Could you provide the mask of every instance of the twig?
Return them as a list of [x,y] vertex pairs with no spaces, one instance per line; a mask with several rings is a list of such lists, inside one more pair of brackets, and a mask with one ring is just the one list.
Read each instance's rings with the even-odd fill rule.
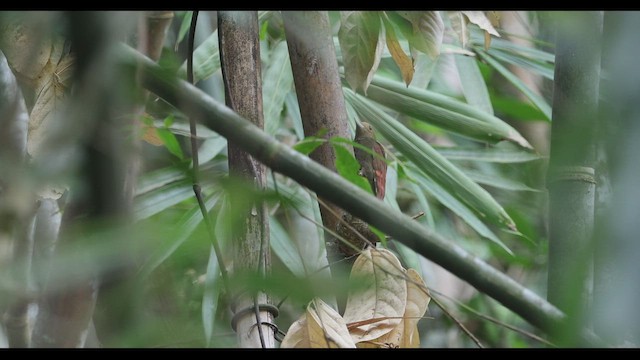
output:
[[434,289],[430,289],[430,292],[438,294],[440,296],[444,297],[453,302],[457,305],[461,307],[475,315],[481,318],[513,331],[549,346],[557,347],[555,344],[532,333],[527,331],[505,323],[499,320],[489,316],[481,313],[465,304],[453,298]]
[[484,347],[480,341],[454,316],[453,316],[439,300],[431,295],[430,296],[432,300],[445,314],[446,315],[455,322],[458,327],[480,348],[484,348]]
[[[196,119],[192,117],[189,118],[190,128],[190,138],[193,166],[193,190],[205,222],[217,260],[220,265],[221,276],[226,290],[229,291],[229,283],[226,266],[224,264],[222,253],[216,238],[214,230],[203,199],[198,175],[199,171],[199,166],[197,142],[197,134]],[[192,85],[194,80],[193,75],[193,57],[195,37],[195,32],[197,21],[198,11],[194,11],[191,21],[189,33],[188,44],[187,73],[188,80]]]

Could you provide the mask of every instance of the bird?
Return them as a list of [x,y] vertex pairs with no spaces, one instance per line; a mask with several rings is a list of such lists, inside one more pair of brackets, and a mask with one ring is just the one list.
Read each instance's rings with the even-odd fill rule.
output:
[[359,174],[367,179],[375,196],[380,199],[384,199],[386,182],[387,165],[385,159],[385,152],[383,147],[375,138],[375,132],[372,126],[367,121],[356,125],[356,132],[354,141],[370,150],[380,156],[376,156],[360,148],[354,147],[354,154],[356,159],[361,166]]
[[[372,126],[366,122],[362,122],[361,124],[357,124],[354,142],[367,148],[379,156],[375,156],[371,153],[354,146],[354,154],[360,166],[359,175],[365,177],[370,184],[373,194],[379,199],[383,200],[385,195],[387,165],[385,159],[385,152],[383,147],[375,138],[375,132]],[[342,241],[338,241],[339,251],[346,255],[351,256],[357,254],[361,250],[376,244],[379,239],[375,233],[370,229],[367,223],[345,211],[337,227],[337,232],[346,242]]]

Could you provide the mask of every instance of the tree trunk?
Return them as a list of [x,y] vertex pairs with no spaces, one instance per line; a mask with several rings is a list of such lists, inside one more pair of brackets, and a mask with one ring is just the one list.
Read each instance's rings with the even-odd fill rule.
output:
[[[257,12],[234,11],[220,11],[218,15],[218,31],[221,66],[225,88],[225,99],[228,106],[260,128],[264,128],[262,98],[259,35],[259,28]],[[248,273],[263,277],[270,269],[269,222],[266,204],[262,202],[252,204],[251,208],[246,210],[243,227],[233,234],[234,262],[234,273]],[[270,302],[269,297],[263,292],[252,294],[246,293],[244,289],[238,289],[234,294],[233,311],[235,315],[234,323],[239,345],[244,348],[252,347],[275,348],[275,340],[273,330],[268,326],[261,323],[272,323],[273,315],[261,306]],[[266,168],[238,145],[230,141],[228,145],[229,174],[250,181],[259,189],[266,188]],[[237,204],[232,197],[244,195],[231,193],[231,206]]]
[[[102,342],[108,345],[114,336],[119,336],[122,332],[134,327],[138,319],[139,309],[143,305],[139,303],[141,285],[135,277],[135,269],[127,268],[110,275],[108,282],[102,282],[99,291],[96,307],[96,314],[94,318],[97,328],[101,335]],[[143,91],[140,100],[131,105],[131,109],[123,111],[127,114],[131,114],[128,119],[131,133],[125,143],[127,150],[123,165],[126,169],[123,200],[127,208],[132,207],[139,174],[143,165],[141,141],[142,124],[141,119],[145,112],[145,105],[149,96],[148,91]],[[171,24],[174,16],[173,11],[145,11],[137,14],[137,49],[154,61],[158,61],[163,49],[167,31]]]
[[[17,82],[8,65],[4,55],[0,52],[0,129],[0,163],[3,170],[0,173],[0,238],[12,239],[13,245],[13,259],[16,263],[23,262],[18,278],[13,279],[26,290],[29,288],[30,272],[29,260],[31,256],[33,240],[30,234],[35,207],[32,195],[19,185],[23,182],[19,174],[24,174],[27,133],[26,109]],[[18,296],[10,300],[11,304],[8,309],[0,309],[1,322],[6,326],[9,347],[28,347],[30,337],[28,331],[28,310],[30,299]],[[26,206],[18,206],[17,199]]]
[[[338,137],[351,138],[348,126],[348,120],[328,14],[324,11],[282,11],[286,38],[288,47],[298,102],[302,119],[305,136],[321,135],[325,138]],[[340,252],[339,240],[325,230],[325,242],[328,260],[334,280],[338,281],[348,275],[349,270],[342,261],[347,255]],[[329,207],[319,206],[324,227],[335,231],[343,213],[342,209],[324,198],[319,198]],[[331,144],[325,143],[310,154],[310,158],[335,172],[335,152]],[[348,150],[353,154],[353,147],[347,146]]]
[[579,327],[590,301],[592,286],[592,236],[594,217],[595,180],[594,175],[594,130],[597,118],[600,65],[600,43],[602,28],[602,12],[559,13],[554,83],[553,121],[552,125],[550,166],[548,174],[550,233],[548,279],[548,299],[569,316],[568,328],[558,330],[558,343],[575,347],[577,339],[575,329]]
[[[615,346],[638,347],[640,343],[640,321],[636,311],[640,300],[640,284],[637,279],[640,272],[640,243],[638,239],[638,215],[640,211],[640,194],[638,190],[640,139],[640,75],[637,70],[637,62],[640,57],[640,45],[635,38],[640,30],[640,13],[609,11],[604,15],[603,68],[608,76],[603,78],[601,83],[602,105],[598,136],[600,141],[604,142],[606,159],[600,159],[597,170],[601,172],[599,179],[598,204],[604,207],[598,210],[596,221],[596,245],[594,277],[594,328],[596,332]],[[608,182],[612,189],[609,193]]]

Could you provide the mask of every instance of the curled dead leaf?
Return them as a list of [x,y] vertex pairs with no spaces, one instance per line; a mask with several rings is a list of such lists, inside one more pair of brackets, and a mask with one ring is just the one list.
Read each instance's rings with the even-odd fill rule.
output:
[[400,45],[392,23],[387,19],[383,17],[383,22],[385,27],[387,48],[388,48],[393,60],[398,66],[401,72],[403,80],[407,86],[411,83],[415,71],[413,61],[404,51]]
[[314,299],[308,305],[305,314],[291,325],[286,335],[281,344],[281,348],[356,348],[355,344],[352,340],[344,320],[333,308],[320,299]]
[[[358,282],[361,286],[349,293],[344,315],[345,321],[349,324],[364,322],[363,325],[355,327],[350,330],[353,341],[357,343],[378,338],[388,333],[400,323],[406,307],[407,284],[403,281],[404,270],[396,256],[386,249],[369,249],[363,251],[353,264],[350,280]],[[372,319],[380,319],[370,324],[365,322]]]

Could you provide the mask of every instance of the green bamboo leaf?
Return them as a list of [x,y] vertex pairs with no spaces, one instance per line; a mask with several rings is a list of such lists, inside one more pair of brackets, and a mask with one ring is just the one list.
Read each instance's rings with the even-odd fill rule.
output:
[[497,203],[489,193],[466,176],[463,172],[441,155],[425,141],[402,124],[370,103],[366,98],[354,93],[348,89],[344,89],[345,96],[352,104],[361,117],[365,118],[397,149],[417,166],[422,171],[430,176],[443,187],[471,209],[479,216],[507,229],[515,230],[515,225],[503,208]]
[[[165,124],[165,119],[162,120],[155,120],[151,123],[147,125],[153,125],[156,128],[164,128],[168,129],[172,133],[179,136],[191,137],[190,124],[186,121],[176,121],[174,118],[169,125]],[[221,136],[205,126],[200,124],[196,124],[196,133],[198,139],[206,139]]]
[[[306,194],[303,190],[297,183],[293,183],[289,184],[288,182],[278,181],[277,184],[277,190],[279,195],[284,199],[292,204],[297,207],[303,207],[307,199]],[[267,185],[269,189],[274,190],[276,189],[271,176],[267,176]]]
[[545,62],[541,62],[524,57],[520,55],[508,53],[500,50],[493,49],[489,49],[487,53],[499,60],[522,68],[530,72],[538,74],[550,80],[554,80],[554,68],[553,64]]
[[189,29],[193,14],[193,11],[185,11],[182,17],[182,19],[177,39],[176,40],[175,48],[177,49],[179,44],[181,43],[187,33]]
[[272,135],[276,133],[280,125],[281,116],[287,94],[291,91],[293,83],[293,77],[289,58],[287,45],[285,41],[281,41],[272,49],[269,63],[263,73],[263,94],[264,120],[266,132]]
[[367,97],[394,110],[423,121],[433,124],[442,128],[474,139],[493,143],[504,140],[511,141],[525,148],[531,148],[531,146],[517,131],[500,119],[477,108],[454,99],[425,89],[407,88],[400,82],[387,79],[375,75],[368,92]]
[[424,217],[426,218],[426,222],[429,227],[435,229],[435,221],[430,207],[423,190],[416,184],[416,181],[411,179],[408,185],[412,190],[416,200],[420,206],[421,210],[425,213]]
[[411,166],[407,168],[408,174],[422,190],[430,194],[439,202],[453,212],[458,216],[481,236],[499,245],[510,254],[514,254],[484,223],[464,204],[453,196],[449,190],[439,184],[426,174]]
[[509,81],[513,85],[517,88],[537,107],[543,112],[547,120],[551,121],[551,108],[544,98],[534,92],[515,75],[491,56],[486,52],[478,47],[474,47],[474,49],[479,56]]
[[293,144],[293,149],[305,155],[308,155],[321,145],[326,142],[326,139],[313,136],[309,136],[300,141],[294,145]]
[[539,192],[542,191],[528,186],[520,182],[500,176],[488,174],[471,170],[463,170],[468,177],[477,183],[496,188],[513,191],[522,191]]
[[220,270],[214,248],[211,245],[205,280],[202,304],[202,317],[205,336],[207,346],[211,346],[213,332],[215,323],[215,317],[221,293],[219,284],[220,274]]
[[444,23],[438,11],[396,11],[397,14],[409,21],[412,25],[412,30],[411,34],[404,33],[411,47],[430,56],[434,60],[440,53],[440,47],[442,43],[444,34]]
[[361,89],[366,93],[369,84],[373,75],[377,69],[384,45],[379,41],[381,27],[379,13],[370,11],[341,11],[341,25],[338,33],[338,37],[345,69],[346,79],[352,89]]
[[[499,50],[530,59],[534,61],[553,64],[555,61],[555,55],[551,53],[529,46],[524,45],[513,41],[501,39],[493,39],[490,51],[493,50]],[[472,38],[474,45],[482,45],[483,41],[483,36],[476,32],[472,32]],[[535,40],[534,38],[529,40]]]
[[496,111],[501,114],[510,117],[519,121],[546,121],[545,115],[536,107],[526,100],[515,98],[501,96],[491,93],[490,95],[492,103]]
[[387,166],[387,170],[385,188],[385,194],[384,201],[392,207],[401,212],[399,205],[397,201],[398,177],[397,166],[397,162],[395,161]]
[[337,172],[343,177],[364,190],[372,194],[373,194],[370,184],[364,177],[359,175],[360,165],[353,154],[347,150],[347,148],[337,143],[332,143],[336,156],[336,163],[335,163]]
[[426,89],[430,81],[437,63],[437,59],[435,60],[424,54],[418,53],[415,62],[415,71],[413,79],[410,87],[421,89]]
[[[182,181],[191,181],[191,175],[182,164],[178,164],[148,172],[139,178],[135,196],[138,197],[142,195],[161,188],[171,183]],[[226,160],[220,161],[208,162],[201,164],[200,171],[203,172],[220,172],[227,167]]]
[[[193,55],[193,77],[195,83],[208,78],[220,70],[220,61],[218,43],[218,35],[216,29],[212,34],[195,49]],[[186,79],[186,60],[179,69],[178,74],[179,77]]]
[[154,215],[193,196],[192,184],[190,180],[185,179],[185,180],[174,182],[167,185],[144,194],[135,199],[133,209],[134,216],[134,221],[138,221]]
[[270,217],[269,221],[270,231],[270,244],[274,253],[295,276],[303,278],[308,275],[305,269],[304,263],[296,244],[292,241],[287,232],[278,221],[274,217]]
[[[201,144],[198,150],[198,157],[200,165],[204,164],[210,161],[227,148],[227,139],[221,136],[217,136],[206,140]],[[193,167],[193,161],[190,166]]]
[[285,96],[285,101],[286,111],[292,122],[294,131],[298,139],[304,139],[304,130],[302,125],[302,121],[299,107],[296,96],[295,91],[291,91]]
[[463,56],[454,56],[456,66],[458,70],[459,76],[462,86],[463,93],[468,103],[473,106],[492,115],[494,114],[492,104],[486,84],[479,69],[476,59],[471,57]]
[[499,163],[518,163],[539,160],[544,158],[542,156],[533,152],[502,146],[498,146],[487,148],[467,148],[457,147],[435,148],[439,153],[450,160],[462,160],[479,161]]
[[[168,258],[189,238],[196,228],[203,220],[202,214],[198,205],[196,204],[184,214],[178,225],[174,236],[167,236],[160,245],[156,247],[149,257],[144,263],[140,269],[139,274],[142,279],[146,279],[151,272],[153,271]],[[218,192],[205,200],[205,207],[209,212],[220,198],[220,193]]]
[[141,176],[136,187],[136,191],[135,195],[136,197],[162,187],[170,183],[185,179],[186,178],[184,170],[175,165],[155,170]]
[[174,134],[169,131],[168,129],[164,128],[156,128],[156,132],[158,136],[162,141],[164,145],[170,153],[177,157],[178,159],[183,160],[184,156],[181,147]]

